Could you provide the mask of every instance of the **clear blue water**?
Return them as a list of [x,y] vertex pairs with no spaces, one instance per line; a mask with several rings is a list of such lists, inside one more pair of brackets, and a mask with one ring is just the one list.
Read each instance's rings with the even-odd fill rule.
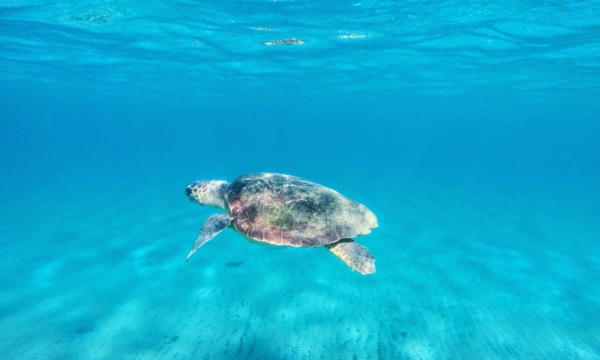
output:
[[[600,359],[600,1],[490,3],[482,1],[409,2],[223,1],[104,1],[68,2],[0,0],[0,333],[0,359]],[[323,249],[285,249],[253,245],[228,229],[184,261],[204,219],[218,211],[189,203],[182,192],[187,183],[201,179],[233,179],[240,174],[264,171],[292,174],[326,185],[368,206],[379,218],[379,228],[358,240],[377,257],[377,273],[362,277]],[[262,42],[298,38],[306,44],[265,46]]]

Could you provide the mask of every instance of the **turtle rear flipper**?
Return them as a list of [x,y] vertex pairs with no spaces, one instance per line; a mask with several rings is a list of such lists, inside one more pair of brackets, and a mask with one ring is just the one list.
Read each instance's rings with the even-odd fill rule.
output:
[[376,271],[374,263],[375,261],[375,257],[371,255],[367,248],[357,243],[351,239],[342,239],[337,242],[331,244],[325,245],[325,248],[346,263],[348,266],[364,275],[373,273]]
[[216,214],[209,217],[202,226],[199,234],[191,250],[186,259],[186,262],[196,250],[214,237],[228,226],[231,222],[231,218],[229,214]]

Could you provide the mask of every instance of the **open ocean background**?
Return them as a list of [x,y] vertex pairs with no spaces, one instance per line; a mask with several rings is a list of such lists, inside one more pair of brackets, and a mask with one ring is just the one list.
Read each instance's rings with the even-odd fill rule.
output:
[[[600,359],[600,1],[252,1],[100,1],[0,0],[0,359]],[[244,173],[267,171],[296,175],[330,187],[368,206],[379,218],[379,228],[359,239],[377,258],[375,275],[361,276],[323,249],[285,249],[255,246],[228,229],[184,262],[203,221],[217,210],[191,204],[182,193],[186,184],[199,179],[232,179]],[[306,44],[266,46],[262,42],[298,38]]]

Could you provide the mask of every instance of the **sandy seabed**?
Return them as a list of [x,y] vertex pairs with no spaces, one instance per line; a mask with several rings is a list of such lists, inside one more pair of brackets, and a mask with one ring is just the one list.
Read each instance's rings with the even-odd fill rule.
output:
[[402,191],[391,194],[385,185],[342,192],[366,204],[378,216],[380,227],[371,234],[357,239],[377,257],[377,273],[366,277],[354,272],[324,249],[286,249],[253,245],[228,229],[203,247],[186,264],[185,259],[203,220],[214,212],[187,202],[178,183],[139,189],[108,187],[95,191],[70,189],[68,194],[47,194],[6,201],[0,210],[0,250],[3,256],[0,265],[0,359],[469,359],[600,359],[600,220],[591,207],[580,204],[571,206],[535,197],[502,195],[461,186],[403,184]]

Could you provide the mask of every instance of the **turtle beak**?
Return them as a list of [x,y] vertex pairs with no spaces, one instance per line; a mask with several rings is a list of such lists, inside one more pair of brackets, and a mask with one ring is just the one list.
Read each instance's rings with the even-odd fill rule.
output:
[[199,202],[194,191],[194,189],[201,187],[201,183],[203,182],[196,181],[187,185],[185,189],[185,194],[187,198],[191,201],[195,203],[199,203]]

